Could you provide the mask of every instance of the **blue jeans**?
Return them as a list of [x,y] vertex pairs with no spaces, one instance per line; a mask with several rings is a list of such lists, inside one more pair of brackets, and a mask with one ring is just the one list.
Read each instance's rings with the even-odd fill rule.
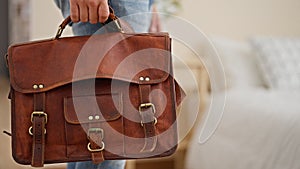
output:
[[[153,2],[153,0],[108,0],[110,6],[114,9],[116,16],[126,21],[133,28],[135,32],[148,32],[148,29],[150,25],[151,16],[152,15],[148,13]],[[86,35],[90,35],[94,33],[100,28],[103,26],[100,23],[96,24],[84,23],[78,22],[80,23],[74,23],[72,24],[72,28],[74,35],[79,36]],[[70,15],[70,7],[69,0],[55,0],[57,6],[61,9],[62,13],[65,18]]]
[[103,162],[97,165],[98,164],[94,164],[90,161],[82,162],[76,162],[68,163],[67,168],[68,169],[124,169],[125,165],[125,160],[107,160]]
[[[133,28],[135,32],[146,32],[148,31],[151,19],[151,14],[147,13],[150,9],[153,0],[108,0],[110,6],[114,9],[116,16],[126,21]],[[107,160],[97,165],[90,161],[82,162],[78,162],[68,163],[67,169],[123,169],[125,166],[125,160]],[[74,35],[78,36],[89,35],[93,34],[103,26],[100,23],[96,24],[84,23],[78,22],[80,23],[75,23],[71,24]],[[69,0],[55,0],[57,6],[61,9],[62,13],[65,18],[70,15],[70,7]]]

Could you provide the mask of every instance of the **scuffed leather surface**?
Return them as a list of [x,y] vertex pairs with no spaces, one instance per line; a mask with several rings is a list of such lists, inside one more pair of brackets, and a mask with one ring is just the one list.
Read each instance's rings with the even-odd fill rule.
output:
[[[91,160],[91,154],[86,147],[89,141],[86,133],[90,123],[104,130],[104,140],[106,149],[102,152],[105,159],[117,159],[140,158],[158,157],[170,155],[175,151],[177,144],[176,103],[180,103],[184,96],[180,95],[180,91],[172,76],[172,64],[170,52],[170,37],[166,34],[141,34],[135,35],[114,33],[105,35],[100,35],[92,39],[93,46],[88,53],[80,51],[89,37],[76,37],[42,41],[10,46],[8,60],[11,82],[12,130],[12,148],[14,160],[22,164],[30,164],[32,153],[32,137],[28,133],[28,129],[31,125],[30,117],[33,110],[33,93],[45,92],[46,96],[45,111],[48,115],[47,132],[45,136],[45,163],[50,163]],[[144,128],[140,125],[141,119],[138,109],[140,102],[139,84],[151,84],[151,91],[160,91],[149,95],[149,99],[155,106],[156,111],[155,115],[158,121],[155,127],[157,136],[157,145],[153,152],[141,153],[144,143]],[[80,67],[75,78],[73,74],[76,59],[83,54],[87,65],[93,65],[93,58],[104,57],[96,72],[88,67]],[[151,53],[143,52],[139,59],[130,60],[120,68],[120,63],[134,52],[149,48],[159,49]],[[97,55],[99,50],[106,50],[107,44],[113,39],[121,36],[128,36],[125,40],[113,45],[111,49],[102,56]],[[99,120],[89,121],[87,117],[96,115],[99,109],[102,115]],[[32,89],[32,84],[41,84],[45,84],[43,89]],[[94,97],[98,105],[89,105],[89,99]],[[75,106],[71,103],[76,99],[81,98],[80,104]],[[140,81],[139,76],[152,78],[148,81]],[[95,90],[90,89],[90,83],[95,83]],[[71,88],[80,89],[75,94]],[[143,71],[132,74],[141,68]]]
[[[29,93],[45,91],[70,83],[75,80],[82,80],[96,77],[99,78],[113,78],[136,83],[159,83],[165,80],[169,76],[171,59],[170,53],[166,53],[162,51],[153,50],[150,52],[143,52],[139,59],[128,60],[127,66],[118,67],[120,63],[130,55],[137,51],[152,48],[164,50],[169,50],[170,45],[169,37],[165,34],[161,34],[150,36],[146,34],[142,34],[135,36],[133,34],[113,33],[109,34],[77,37],[62,38],[53,40],[47,40],[11,46],[8,51],[9,55],[8,60],[9,64],[10,80],[11,84],[15,90],[24,93]],[[77,76],[73,77],[75,62],[85,62],[83,66],[79,67],[77,72],[82,73]],[[139,81],[139,76],[151,76],[150,82],[143,82]],[[44,88],[36,90],[32,89],[32,84],[44,84]],[[139,72],[137,71],[148,67],[156,68]],[[97,66],[98,70],[95,75],[95,66]],[[85,47],[86,43],[90,46]],[[102,63],[98,63],[99,59]],[[134,73],[138,73],[133,77]]]

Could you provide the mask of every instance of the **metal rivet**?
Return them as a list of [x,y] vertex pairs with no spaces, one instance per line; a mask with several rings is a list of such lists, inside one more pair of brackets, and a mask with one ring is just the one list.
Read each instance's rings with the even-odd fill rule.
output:
[[39,84],[39,88],[41,89],[45,87],[44,86],[43,84]]
[[38,85],[34,84],[33,87],[33,89],[37,89],[38,87]]
[[93,120],[93,116],[89,116],[88,118],[89,120]]
[[144,81],[144,77],[141,76],[139,79],[140,81]]
[[150,81],[150,77],[146,77],[145,80],[146,81]]
[[98,116],[97,114],[95,117],[96,120],[99,120],[100,118],[99,114]]

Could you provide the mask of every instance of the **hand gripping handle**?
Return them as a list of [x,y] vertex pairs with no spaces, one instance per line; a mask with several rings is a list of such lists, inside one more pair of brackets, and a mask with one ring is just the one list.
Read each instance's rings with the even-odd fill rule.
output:
[[[110,13],[108,19],[103,23],[104,25],[110,23],[108,22],[114,21],[117,27],[120,32],[123,32],[123,30],[117,16],[114,14],[114,10],[110,7],[109,6]],[[63,32],[63,31],[68,24],[72,22],[71,18],[69,15],[68,17],[64,19],[64,20],[60,25],[54,39],[56,39],[60,38]]]

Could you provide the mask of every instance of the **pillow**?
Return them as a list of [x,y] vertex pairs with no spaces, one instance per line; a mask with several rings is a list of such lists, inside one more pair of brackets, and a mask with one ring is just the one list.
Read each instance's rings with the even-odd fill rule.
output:
[[227,88],[254,88],[263,86],[263,81],[261,77],[260,73],[257,68],[257,64],[256,57],[253,55],[250,44],[246,42],[242,42],[224,38],[212,38],[212,42],[216,49],[218,53],[223,64],[226,78]]
[[294,38],[282,38],[259,37],[251,39],[251,43],[253,46],[253,48],[257,53],[259,64],[261,68],[263,76],[268,86],[272,89],[300,89],[300,39]]

